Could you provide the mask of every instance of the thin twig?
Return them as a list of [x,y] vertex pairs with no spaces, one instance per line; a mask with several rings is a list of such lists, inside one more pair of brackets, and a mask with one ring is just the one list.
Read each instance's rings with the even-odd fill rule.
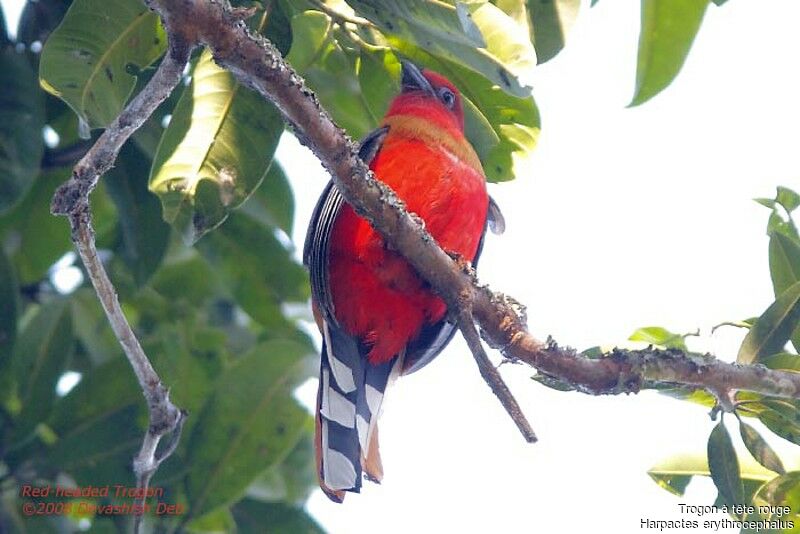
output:
[[358,17],[353,17],[339,12],[329,7],[323,2],[319,0],[309,0],[317,9],[327,15],[336,23],[342,27],[346,23],[363,26],[373,26],[373,24],[368,20]]
[[[70,179],[58,189],[53,198],[51,209],[54,214],[67,215],[71,224],[72,238],[112,328],[123,349],[139,381],[149,409],[149,427],[139,452],[132,463],[140,495],[146,495],[150,480],[161,462],[173,452],[181,431],[186,412],[177,408],[170,400],[168,391],[159,378],[122,312],[116,292],[97,253],[88,197],[102,174],[111,168],[122,146],[168,96],[178,84],[189,57],[191,47],[178,35],[170,33],[170,44],[168,52],[151,80],[112,123],[77,164]],[[168,433],[172,437],[164,452],[157,452],[159,441]],[[138,532],[141,525],[142,514],[136,514],[133,531]]]
[[482,377],[492,390],[520,431],[527,442],[532,443],[538,441],[536,436],[515,398],[490,360],[483,347],[482,342],[474,323],[474,319],[467,307],[462,307],[458,316],[458,325],[467,344],[475,359]]

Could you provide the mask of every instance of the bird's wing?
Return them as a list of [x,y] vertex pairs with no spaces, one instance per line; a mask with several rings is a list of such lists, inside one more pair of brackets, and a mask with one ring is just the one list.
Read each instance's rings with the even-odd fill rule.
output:
[[[346,491],[359,492],[361,485],[362,467],[372,479],[380,480],[381,468],[377,450],[375,429],[385,389],[393,376],[399,374],[399,358],[395,358],[382,365],[371,365],[366,362],[366,347],[342,329],[336,321],[329,282],[328,264],[331,232],[344,200],[332,180],[326,187],[314,210],[305,243],[303,259],[310,272],[312,295],[316,307],[322,315],[321,326],[323,334],[317,407],[315,448],[321,489],[334,501],[341,502]],[[375,157],[388,130],[385,126],[368,135],[360,146],[359,155],[367,164]]]
[[[334,182],[330,181],[326,186],[314,209],[305,241],[303,255],[303,263],[309,268],[312,296],[322,314],[323,318],[331,324],[336,324],[334,309],[329,283],[328,263],[330,244],[330,236],[336,219],[345,201]],[[369,165],[380,149],[389,129],[388,125],[373,131],[362,140],[359,149],[359,155],[364,162]]]

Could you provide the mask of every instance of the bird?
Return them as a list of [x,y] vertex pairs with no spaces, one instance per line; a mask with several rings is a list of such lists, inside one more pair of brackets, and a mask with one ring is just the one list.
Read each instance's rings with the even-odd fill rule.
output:
[[[377,422],[387,387],[399,376],[417,371],[432,361],[452,339],[457,327],[447,319],[447,306],[404,258],[388,246],[382,236],[346,202],[332,180],[323,191],[312,214],[304,246],[303,261],[309,272],[314,316],[322,335],[315,438],[316,466],[320,487],[331,500],[342,503],[346,492],[360,492],[363,477],[379,484],[384,475],[379,451]],[[432,237],[448,253],[477,264],[488,224],[495,233],[502,233],[505,224],[501,212],[487,192],[485,175],[477,153],[465,136],[462,96],[456,86],[440,73],[418,67],[410,61],[401,61],[401,89],[391,102],[380,126],[361,141],[358,154],[380,180],[391,188],[404,203],[408,211],[419,217]]]

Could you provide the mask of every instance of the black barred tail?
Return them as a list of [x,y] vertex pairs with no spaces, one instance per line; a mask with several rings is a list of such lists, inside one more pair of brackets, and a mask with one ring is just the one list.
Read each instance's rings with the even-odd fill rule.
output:
[[321,487],[331,499],[341,503],[345,491],[360,492],[363,469],[371,480],[380,481],[381,469],[378,453],[376,426],[386,387],[400,373],[402,359],[397,357],[383,364],[373,365],[366,360],[366,348],[338,328],[325,323],[317,404],[316,441],[318,474]]

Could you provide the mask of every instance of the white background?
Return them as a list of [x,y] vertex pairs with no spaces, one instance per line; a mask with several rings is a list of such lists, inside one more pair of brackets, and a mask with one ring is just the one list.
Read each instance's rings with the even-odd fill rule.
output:
[[[595,8],[584,10],[564,52],[534,73],[534,93],[544,121],[540,143],[528,166],[513,183],[489,186],[507,218],[507,234],[487,239],[480,270],[481,280],[527,304],[531,332],[579,348],[623,343],[638,326],[662,325],[680,333],[700,328],[703,338],[690,340],[692,348],[733,360],[744,332],[729,328],[709,336],[713,324],[760,314],[773,299],[767,264],[766,210],[750,199],[773,196],[776,184],[800,188],[800,60],[800,3],[795,0],[732,0],[720,8],[711,5],[690,56],[677,80],[662,94],[640,107],[627,109],[634,87],[640,4],[635,0],[601,0]],[[707,481],[693,482],[684,498],[676,498],[654,485],[645,471],[661,459],[678,452],[703,452],[712,423],[704,409],[650,393],[612,398],[553,392],[531,381],[531,369],[516,365],[500,368],[541,439],[535,446],[526,444],[482,380],[464,344],[458,339],[430,367],[399,381],[388,395],[381,426],[381,447],[385,471],[384,485],[366,484],[361,495],[349,495],[343,505],[332,504],[318,490],[309,501],[308,510],[332,533],[417,532],[640,532],[640,519],[681,519],[677,503],[711,504],[716,493]],[[313,204],[327,177],[307,151],[285,137],[278,155],[292,177],[298,201],[295,242],[301,242]],[[309,382],[298,394],[311,405],[316,385]],[[2,0],[12,22],[20,0]],[[770,439],[791,457],[794,450]]]

